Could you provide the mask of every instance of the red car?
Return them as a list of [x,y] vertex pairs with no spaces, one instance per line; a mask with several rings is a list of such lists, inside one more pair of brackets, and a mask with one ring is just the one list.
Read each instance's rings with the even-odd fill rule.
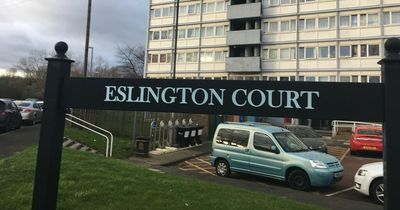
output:
[[369,151],[382,152],[383,150],[382,131],[382,127],[378,126],[360,126],[355,128],[355,130],[350,140],[350,148],[351,154],[353,154],[357,152],[365,151]]

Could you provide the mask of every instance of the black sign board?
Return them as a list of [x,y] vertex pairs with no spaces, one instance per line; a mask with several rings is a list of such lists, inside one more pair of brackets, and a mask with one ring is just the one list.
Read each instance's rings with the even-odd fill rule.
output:
[[90,78],[69,78],[64,80],[63,98],[65,107],[78,108],[145,111],[152,110],[163,112],[222,114],[257,116],[266,116],[346,120],[383,121],[383,85],[368,83],[333,83],[311,82],[283,82],[261,81],[200,80],[136,79],[112,79]]
[[336,83],[248,81],[175,80],[162,80],[148,79],[144,80],[126,79],[70,78],[70,66],[73,61],[68,59],[65,55],[68,47],[64,42],[57,43],[55,48],[57,53],[56,57],[48,58],[49,63],[46,81],[45,100],[45,107],[42,120],[38,151],[32,209],[37,210],[56,209],[57,195],[65,118],[65,108],[88,108],[95,109],[182,112],[193,113],[246,115],[306,118],[337,119],[383,122],[384,140],[384,170],[385,210],[399,209],[397,191],[400,187],[400,170],[397,171],[399,159],[396,155],[400,150],[400,132],[398,132],[400,99],[398,92],[400,88],[400,39],[392,38],[385,42],[385,47],[388,53],[380,62],[383,76],[383,84]]

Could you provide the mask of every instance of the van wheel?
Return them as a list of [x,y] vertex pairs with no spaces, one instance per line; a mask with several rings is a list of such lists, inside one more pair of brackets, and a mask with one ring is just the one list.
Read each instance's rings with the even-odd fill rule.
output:
[[384,186],[383,179],[379,179],[379,180],[374,181],[371,187],[370,195],[376,202],[380,204],[384,204]]
[[303,171],[298,169],[291,171],[288,177],[288,183],[291,188],[298,190],[306,191],[310,189],[310,183],[308,175]]
[[215,166],[216,168],[216,174],[219,176],[228,177],[230,174],[231,173],[229,163],[227,161],[220,159],[222,160],[218,160]]

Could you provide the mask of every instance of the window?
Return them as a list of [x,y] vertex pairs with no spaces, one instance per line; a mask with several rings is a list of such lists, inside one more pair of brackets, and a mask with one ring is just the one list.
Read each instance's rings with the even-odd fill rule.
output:
[[340,82],[350,82],[350,76],[340,76]]
[[336,26],[336,16],[333,16],[329,17],[329,28],[335,28]]
[[188,14],[191,15],[196,14],[197,10],[196,7],[198,5],[195,4],[193,5],[189,5],[188,8]]
[[290,30],[292,31],[296,31],[296,20],[290,20]]
[[290,21],[281,21],[281,31],[283,32],[290,31]]
[[360,56],[363,57],[367,57],[367,45],[363,44],[361,45],[360,46]]
[[290,48],[290,58],[292,59],[296,59],[296,48]]
[[166,63],[167,61],[166,56],[168,55],[164,54],[160,54],[159,60],[160,58],[160,63]]
[[187,12],[188,6],[184,5],[186,6],[180,6],[179,9],[179,15],[182,16],[187,15],[188,11]]
[[306,59],[310,59],[315,58],[315,48],[313,47],[309,48],[306,48]]
[[299,31],[303,31],[304,29],[304,19],[299,19],[298,22],[298,29]]
[[179,29],[178,32],[178,38],[186,38],[186,29]]
[[272,60],[276,60],[278,56],[278,50],[276,49],[270,49],[269,52],[269,59]]
[[289,77],[281,77],[280,76],[279,81],[289,81]]
[[243,147],[247,147],[250,134],[250,132],[249,131],[233,129],[220,129],[218,132],[216,140],[216,143],[221,144],[229,145],[231,146],[245,148]]
[[185,62],[185,53],[177,53],[177,61],[178,63],[182,63]]
[[366,26],[366,21],[367,23],[366,18],[366,14],[360,14],[360,26]]
[[224,53],[221,51],[217,51],[219,52],[215,52],[214,55],[214,60],[217,61],[224,61]]
[[290,1],[292,0],[281,0],[281,4],[283,5],[284,4],[290,4],[291,2]]
[[318,79],[319,82],[329,82],[329,77],[327,76],[319,76]]
[[210,37],[214,36],[214,27],[206,27],[206,37]]
[[329,56],[329,47],[319,47],[318,50],[319,50],[318,55],[319,58],[328,58]]
[[351,82],[356,83],[358,82],[358,75],[352,75],[351,78]]
[[162,15],[163,17],[171,15],[170,14],[169,9],[171,8],[167,7],[166,8],[162,8]]
[[154,12],[154,17],[161,17],[161,9],[155,9]]
[[215,4],[213,1],[212,3],[208,3],[207,6],[207,12],[210,13],[215,11]]
[[159,31],[155,31],[154,33],[153,31],[153,40],[159,40],[160,36],[160,32]]
[[350,46],[340,46],[340,57],[350,57]]
[[220,2],[216,2],[216,7],[215,11],[219,12],[220,11],[224,11],[225,2],[221,1]]
[[369,82],[372,83],[380,83],[380,76],[370,76],[369,78]]
[[213,53],[211,52],[201,52],[200,57],[200,61],[203,62],[212,62],[213,60]]
[[152,54],[151,57],[151,63],[158,63],[158,54]]
[[216,36],[222,36],[226,33],[223,32],[225,32],[224,27],[225,26],[216,26],[215,32]]
[[349,27],[349,25],[350,17],[348,16],[340,16],[340,27]]
[[390,12],[384,12],[383,15],[383,24],[386,25],[390,24]]
[[168,31],[161,31],[161,39],[168,39]]
[[269,3],[270,1],[270,6],[274,6],[279,5],[279,0],[270,0]]
[[368,14],[368,24],[369,26],[378,25],[379,20],[378,18],[378,14]]
[[351,15],[351,27],[357,27],[358,26],[357,21],[358,23],[358,15]]
[[186,54],[186,62],[197,62],[198,52],[189,52],[187,53]]
[[379,56],[380,52],[379,54],[379,45],[368,45],[368,56]]
[[304,59],[304,47],[299,47],[298,52],[298,58],[300,59]]
[[329,49],[329,57],[332,58],[336,58],[336,46],[330,46]]
[[254,132],[254,140],[253,144],[255,149],[258,150],[271,152],[273,151],[272,147],[274,146],[276,151],[277,148],[274,143],[272,139],[268,136],[264,134],[256,132],[255,134]]
[[290,59],[290,48],[284,48],[280,49],[280,59],[283,60]]
[[358,45],[352,45],[351,48],[351,57],[357,57],[358,55]]
[[363,83],[367,83],[368,81],[368,76],[366,75],[361,75],[361,82]]
[[313,76],[306,76],[305,79],[306,82],[314,82],[315,81],[315,77]]
[[391,23],[394,24],[400,24],[400,11],[398,12],[392,12],[391,15],[392,13],[391,19]]
[[329,18],[327,17],[325,18],[319,18],[318,21],[318,28],[320,29],[324,29],[329,28]]
[[269,81],[277,81],[277,77],[269,77]]
[[270,22],[269,25],[269,32],[278,32],[278,22]]
[[304,81],[305,79],[305,77],[303,76],[299,76],[298,79],[298,81]]
[[192,38],[196,37],[195,28],[189,28],[191,29],[187,29],[187,38]]
[[306,19],[306,30],[314,30],[315,28],[315,19]]

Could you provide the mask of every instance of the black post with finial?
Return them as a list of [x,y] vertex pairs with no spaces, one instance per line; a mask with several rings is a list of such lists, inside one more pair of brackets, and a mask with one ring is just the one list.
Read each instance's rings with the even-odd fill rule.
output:
[[384,209],[387,210],[399,209],[398,199],[399,197],[398,191],[400,188],[400,175],[399,164],[400,158],[399,154],[400,150],[400,134],[399,130],[400,110],[400,98],[399,94],[400,86],[400,39],[396,38],[390,38],[385,43],[386,56],[380,61],[378,62],[381,66],[382,74],[382,80],[384,84],[384,115],[385,119],[383,124],[384,138],[384,205]]
[[44,109],[40,132],[40,137],[38,149],[33,197],[32,204],[32,210],[55,210],[56,208],[57,197],[60,168],[62,149],[63,137],[65,121],[65,109],[62,104],[62,92],[64,79],[70,77],[70,69],[71,65],[74,61],[69,59],[65,54],[68,49],[68,45],[64,42],[58,42],[55,46],[56,56],[49,58],[45,58],[48,62],[47,74],[44,99]]

